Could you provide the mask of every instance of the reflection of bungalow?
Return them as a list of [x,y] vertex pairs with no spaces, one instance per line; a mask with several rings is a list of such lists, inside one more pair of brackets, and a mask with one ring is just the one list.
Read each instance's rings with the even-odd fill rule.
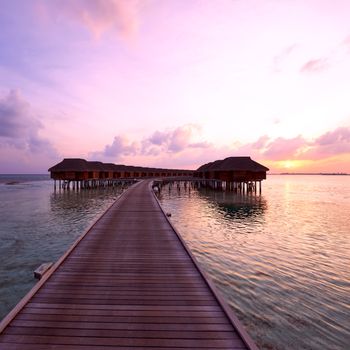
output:
[[204,180],[212,180],[226,183],[226,188],[239,188],[246,183],[249,190],[253,185],[256,190],[256,183],[259,182],[261,192],[261,181],[266,179],[266,172],[270,169],[256,162],[249,157],[229,157],[223,160],[218,160],[205,164],[198,168],[194,176]]

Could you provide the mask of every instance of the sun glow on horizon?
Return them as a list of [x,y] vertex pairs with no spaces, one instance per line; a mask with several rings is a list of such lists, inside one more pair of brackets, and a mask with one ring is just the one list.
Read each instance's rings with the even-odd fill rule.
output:
[[280,172],[300,172],[304,171],[313,163],[312,161],[304,160],[298,160],[286,159],[288,160],[269,161],[262,162],[270,167],[270,171],[273,172],[275,171]]

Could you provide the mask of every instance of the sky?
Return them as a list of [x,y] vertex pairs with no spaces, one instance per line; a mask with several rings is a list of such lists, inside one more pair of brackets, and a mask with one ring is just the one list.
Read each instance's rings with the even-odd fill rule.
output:
[[69,157],[132,165],[194,169],[207,162],[231,156],[248,156],[270,168],[270,172],[350,172],[350,1],[344,0],[4,0],[0,1],[0,173],[45,173],[49,167]]

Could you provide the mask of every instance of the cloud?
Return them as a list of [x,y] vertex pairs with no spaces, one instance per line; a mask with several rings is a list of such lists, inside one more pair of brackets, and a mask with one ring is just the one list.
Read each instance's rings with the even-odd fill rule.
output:
[[319,160],[343,154],[350,153],[350,127],[340,127],[332,131],[327,132],[312,140],[308,140],[300,136],[288,139],[286,138],[278,138],[271,140],[264,138],[265,143],[258,140],[256,144],[260,148],[257,154],[254,150],[253,144],[249,145],[251,153],[258,157],[274,161],[285,160]]
[[93,153],[94,158],[105,161],[117,161],[129,164],[148,166],[189,168],[194,169],[207,162],[231,156],[249,156],[258,161],[271,163],[271,166],[285,160],[308,161],[321,161],[346,153],[350,155],[350,127],[341,127],[323,134],[314,139],[307,139],[299,135],[291,138],[274,138],[264,135],[252,142],[244,143],[233,142],[232,144],[219,147],[199,138],[201,129],[196,125],[188,124],[173,129],[157,130],[147,137],[139,141],[131,141],[122,136],[116,136],[111,144],[105,146],[102,151]]
[[154,150],[155,146],[159,149],[159,151],[170,153],[176,153],[180,152],[189,147],[196,148],[205,148],[209,145],[205,142],[192,142],[192,138],[200,131],[200,126],[193,124],[188,124],[172,130],[164,131],[155,131],[150,137],[143,140],[143,145],[142,149],[145,154],[149,153],[149,150]]
[[192,134],[192,127],[181,127],[183,128],[178,128],[176,129],[168,135],[167,141],[167,145],[168,151],[173,152],[177,152],[181,151],[186,148],[189,144]]
[[11,90],[8,95],[3,97],[0,101],[0,137],[14,138],[18,138],[24,136],[27,131],[28,127],[31,121],[31,128],[35,128],[40,127],[40,124],[36,121],[30,119],[29,112],[30,107],[28,103],[22,99],[19,92],[15,90]]
[[53,11],[57,14],[62,15],[76,22],[85,27],[93,34],[95,38],[99,38],[105,33],[109,31],[116,31],[123,39],[129,39],[135,35],[139,27],[138,16],[138,11],[140,7],[140,0],[73,0],[56,0],[42,4],[49,10]]
[[151,137],[147,140],[152,144],[157,145],[161,145],[165,142],[167,138],[167,134],[163,132],[157,131],[155,131]]
[[307,143],[305,139],[301,136],[297,136],[297,137],[289,139],[284,138],[280,137],[275,139],[267,144],[263,154],[267,158],[273,160],[278,160],[295,158],[298,154],[298,151]]
[[212,146],[211,143],[207,142],[208,141],[205,141],[201,142],[191,143],[187,146],[191,148],[196,148],[205,149],[210,148]]
[[207,149],[211,147],[211,144],[205,141],[195,141],[196,136],[200,133],[200,127],[194,124],[188,124],[175,128],[162,131],[157,130],[148,137],[145,138],[140,141],[130,141],[123,136],[119,135],[115,136],[112,143],[106,145],[102,151],[92,152],[90,156],[97,158],[120,161],[128,157],[135,157],[140,156],[153,158],[166,155],[167,157],[171,156],[175,156],[189,149]]
[[39,120],[33,116],[30,104],[22,97],[19,91],[15,90],[10,90],[8,94],[0,99],[0,143],[2,147],[14,147],[14,148],[35,154],[44,153],[52,156],[56,156],[56,151],[49,141],[39,135],[40,131],[43,127]]
[[264,148],[265,147],[267,143],[270,139],[267,135],[263,135],[265,136],[262,136],[255,142],[251,144],[251,146],[253,149],[257,149],[259,150]]
[[324,71],[329,68],[330,65],[328,59],[322,58],[320,59],[318,59],[310,60],[303,65],[300,69],[300,72],[303,73],[316,73]]
[[138,147],[136,142],[131,143],[130,144],[126,138],[120,136],[116,136],[113,141],[111,145],[106,145],[102,155],[104,155],[108,157],[118,157],[121,155],[133,155],[137,153]]
[[350,143],[350,129],[345,127],[340,127],[335,130],[330,132],[328,132],[316,139],[316,143],[323,146],[332,144],[337,143]]
[[329,52],[324,54],[321,58],[312,59],[306,62],[301,66],[300,71],[301,73],[308,74],[319,73],[325,71],[331,67],[336,65],[348,59],[347,57],[350,53],[350,34],[342,41],[336,45],[332,48],[331,48]]
[[310,158],[314,159],[315,158],[320,159],[322,158],[336,156],[341,154],[350,153],[350,127],[340,127],[324,134],[315,139],[307,151],[302,155],[306,158],[310,159]]

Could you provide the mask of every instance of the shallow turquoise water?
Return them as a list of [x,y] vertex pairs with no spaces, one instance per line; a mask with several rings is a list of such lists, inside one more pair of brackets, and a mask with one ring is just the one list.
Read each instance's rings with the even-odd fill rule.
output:
[[261,349],[350,349],[350,176],[270,176],[263,184],[263,196],[252,195],[244,196],[202,189],[198,191],[164,187],[161,193],[161,202],[166,212],[171,212],[171,219],[199,261],[225,296],[229,304],[244,324]]

